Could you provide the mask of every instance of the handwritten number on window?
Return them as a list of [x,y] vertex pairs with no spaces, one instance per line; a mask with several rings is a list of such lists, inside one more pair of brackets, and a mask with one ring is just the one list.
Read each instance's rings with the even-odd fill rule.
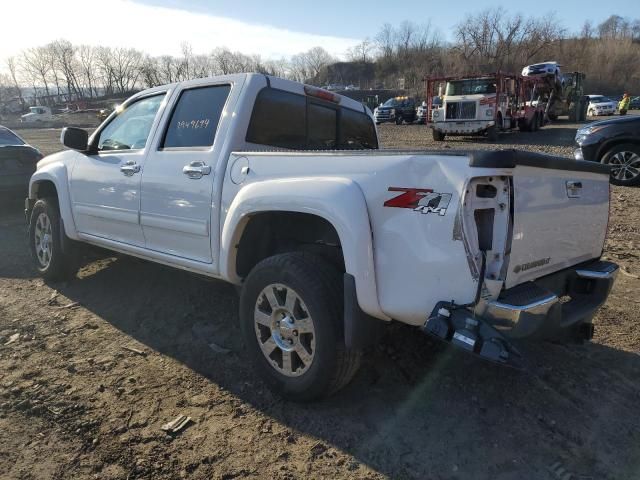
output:
[[195,119],[190,121],[182,120],[177,123],[177,129],[199,129],[203,128],[205,129],[209,126],[210,122],[209,117],[204,119]]

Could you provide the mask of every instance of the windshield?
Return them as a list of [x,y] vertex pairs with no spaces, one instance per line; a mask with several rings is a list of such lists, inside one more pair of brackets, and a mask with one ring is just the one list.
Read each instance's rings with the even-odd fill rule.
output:
[[590,98],[590,102],[595,103],[610,102],[611,100],[607,97],[602,96],[598,96],[596,97],[592,97]]
[[0,146],[17,145],[24,145],[24,142],[16,135],[8,129],[0,129]]
[[397,99],[393,98],[388,100],[382,105],[385,107],[392,107],[399,106],[400,104],[400,103]]
[[453,81],[447,82],[446,89],[446,96],[452,96],[482,94],[496,93],[496,83],[494,79],[471,79],[467,80]]

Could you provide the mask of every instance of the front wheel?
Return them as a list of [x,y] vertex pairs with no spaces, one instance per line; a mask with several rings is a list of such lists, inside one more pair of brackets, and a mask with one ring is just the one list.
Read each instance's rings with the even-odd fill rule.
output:
[[498,140],[498,131],[496,126],[494,125],[493,125],[487,129],[487,137],[488,141],[494,142]]
[[43,277],[49,280],[61,280],[69,278],[76,273],[77,267],[75,256],[69,252],[65,252],[62,244],[64,232],[62,226],[57,201],[53,198],[43,198],[36,202],[31,213],[28,236],[30,250],[37,270]]
[[397,116],[399,117],[396,117],[395,121],[396,125],[401,125],[403,120],[401,116]]
[[338,271],[321,258],[304,252],[292,252],[267,258],[254,267],[243,285],[240,302],[240,318],[243,337],[251,361],[266,382],[275,392],[288,399],[306,401],[329,395],[346,385],[357,371],[360,361],[360,352],[345,348],[343,333],[343,297],[342,278]]
[[602,158],[601,163],[607,164],[611,166],[611,183],[615,185],[626,186],[635,186],[640,184],[640,145],[632,144],[622,144],[614,147],[607,152]]

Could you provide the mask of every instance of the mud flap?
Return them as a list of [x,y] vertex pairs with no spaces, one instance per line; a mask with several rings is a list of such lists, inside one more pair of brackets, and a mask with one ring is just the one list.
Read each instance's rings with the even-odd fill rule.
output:
[[519,369],[524,368],[520,352],[498,331],[480,317],[474,317],[472,312],[459,306],[454,307],[447,303],[442,302],[437,305],[432,314],[421,329],[425,333],[435,337],[460,349],[486,360]]

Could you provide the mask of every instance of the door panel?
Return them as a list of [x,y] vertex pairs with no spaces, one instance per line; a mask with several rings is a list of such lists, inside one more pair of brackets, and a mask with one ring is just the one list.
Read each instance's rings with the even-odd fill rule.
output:
[[229,84],[211,84],[183,90],[179,93],[173,110],[169,116],[166,129],[158,139],[146,162],[142,178],[140,219],[148,249],[184,258],[212,264],[211,236],[212,198],[214,173],[217,157],[214,147],[214,141],[219,122],[231,89]]
[[73,210],[76,227],[79,232],[106,238],[138,246],[144,246],[144,237],[138,220],[140,183],[140,175],[125,175],[120,169],[124,163],[130,162],[141,163],[144,156],[142,151],[138,153],[122,154],[101,154],[88,156],[79,159],[74,167],[71,180],[71,188],[73,203]]
[[136,246],[145,246],[145,241],[139,220],[141,172],[147,152],[146,146],[152,131],[157,124],[157,116],[167,92],[161,92],[130,101],[118,115],[98,132],[93,142],[96,146],[97,153],[79,158],[73,167],[70,184],[74,218],[77,230],[82,233],[105,238]]

